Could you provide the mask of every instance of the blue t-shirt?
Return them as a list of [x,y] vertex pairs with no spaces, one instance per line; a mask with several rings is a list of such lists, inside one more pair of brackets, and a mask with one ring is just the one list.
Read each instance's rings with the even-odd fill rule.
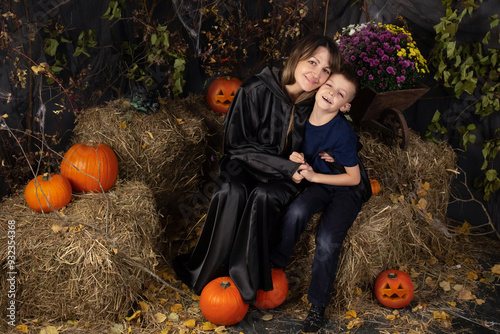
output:
[[304,154],[306,162],[310,164],[315,172],[325,174],[334,174],[327,164],[318,154],[322,151],[331,151],[334,155],[335,161],[346,167],[353,167],[358,164],[357,151],[357,137],[349,122],[343,116],[337,115],[326,124],[319,126],[314,126],[307,121],[305,133],[305,138],[302,145],[302,151]]

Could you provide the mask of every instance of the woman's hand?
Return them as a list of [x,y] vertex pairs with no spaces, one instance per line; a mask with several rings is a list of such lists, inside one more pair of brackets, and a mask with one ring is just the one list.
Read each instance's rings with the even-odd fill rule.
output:
[[324,151],[323,151],[318,154],[319,155],[321,159],[325,160],[327,162],[334,162],[334,158],[329,155]]
[[305,164],[305,160],[304,155],[303,153],[299,153],[294,151],[290,156],[289,159],[290,160],[296,163],[303,164]]

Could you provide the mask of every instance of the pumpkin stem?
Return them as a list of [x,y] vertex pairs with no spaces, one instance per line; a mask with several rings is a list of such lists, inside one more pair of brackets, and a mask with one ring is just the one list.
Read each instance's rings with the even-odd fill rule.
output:
[[395,273],[389,273],[388,277],[392,279],[394,279],[398,277],[399,276]]
[[42,181],[49,181],[50,179],[50,174],[48,173],[44,173],[42,179]]
[[227,281],[222,281],[224,282],[221,282],[220,286],[224,289],[226,289],[230,287],[231,285],[231,283]]

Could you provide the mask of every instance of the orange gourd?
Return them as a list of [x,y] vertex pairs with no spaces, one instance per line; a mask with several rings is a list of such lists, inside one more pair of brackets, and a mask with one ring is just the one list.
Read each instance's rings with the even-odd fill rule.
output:
[[289,287],[287,278],[285,272],[281,269],[276,268],[272,268],[272,272],[273,290],[269,291],[259,290],[257,292],[256,301],[253,305],[258,308],[263,309],[270,309],[275,308],[282,304],[285,300],[287,296]]
[[381,190],[381,186],[379,182],[375,179],[370,179],[371,188],[372,190],[372,194],[374,195],[378,194]]
[[70,181],[74,192],[104,192],[110,189],[114,184],[117,178],[118,172],[118,163],[116,155],[110,147],[102,143],[90,144],[80,143],[74,145],[67,151],[61,164],[60,173]]
[[392,308],[401,308],[407,306],[413,298],[414,294],[414,287],[410,276],[402,271],[390,269],[381,273],[377,278],[375,282],[374,289],[375,295],[376,297],[382,305]]
[[239,291],[230,277],[220,277],[211,281],[205,286],[200,295],[200,306],[202,313],[206,319],[216,325],[223,326],[227,326],[235,324],[242,320],[248,311],[249,305],[244,302]]
[[27,204],[33,209],[38,212],[42,212],[47,213],[52,211],[53,209],[58,210],[66,206],[71,201],[72,193],[72,188],[68,179],[61,175],[45,173],[45,174],[37,176],[36,179],[31,180],[26,187],[24,193]]
[[228,77],[219,77],[214,80],[210,85],[207,92],[207,102],[212,110],[218,113],[226,114],[231,103],[238,89],[241,85],[242,81],[236,78]]

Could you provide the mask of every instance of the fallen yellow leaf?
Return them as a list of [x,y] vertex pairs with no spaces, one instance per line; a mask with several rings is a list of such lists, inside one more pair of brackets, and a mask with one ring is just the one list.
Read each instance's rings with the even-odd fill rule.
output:
[[147,135],[148,134],[150,138],[154,140],[154,136],[153,135],[150,131],[145,131]]
[[392,321],[396,319],[396,316],[392,314],[390,314],[386,316],[386,319]]
[[126,321],[130,321],[135,319],[139,317],[141,315],[141,311],[139,310],[138,310],[134,312],[134,314],[129,317],[126,317],[125,319]]
[[485,300],[481,299],[477,299],[475,300],[478,305],[481,305],[485,303]]
[[181,304],[173,304],[175,305],[171,306],[171,308],[170,308],[172,312],[177,312],[177,313],[181,311],[182,311],[183,308]]
[[28,329],[27,325],[17,325],[16,328],[16,330],[22,333],[28,333]]
[[273,319],[273,315],[269,314],[267,314],[263,316],[262,317],[261,319],[265,321],[269,321]]
[[349,310],[348,312],[347,310],[345,317],[346,315],[346,319],[356,318],[357,316],[356,311],[354,310]]
[[447,304],[453,307],[455,307],[457,305],[456,302],[452,302],[454,301],[450,302],[447,302]]
[[196,324],[196,320],[194,319],[190,319],[186,321],[182,324],[189,328],[194,328]]
[[468,272],[467,274],[467,278],[471,279],[476,280],[478,279],[478,275],[476,273],[472,272]]
[[202,326],[202,330],[205,331],[212,331],[216,329],[217,327],[218,326],[210,322],[204,322]]
[[500,275],[500,264],[495,264],[491,269],[492,273]]
[[192,293],[191,298],[193,301],[198,301],[200,300],[200,296],[196,295],[197,294],[193,294]]
[[120,127],[124,129],[128,128],[127,127],[127,123],[128,122],[124,121],[120,123]]
[[439,320],[445,320],[450,317],[449,316],[449,315],[443,311],[443,312],[438,311],[434,311],[433,316],[434,319]]
[[179,118],[175,118],[176,122],[179,124],[184,124],[185,122],[183,119]]

